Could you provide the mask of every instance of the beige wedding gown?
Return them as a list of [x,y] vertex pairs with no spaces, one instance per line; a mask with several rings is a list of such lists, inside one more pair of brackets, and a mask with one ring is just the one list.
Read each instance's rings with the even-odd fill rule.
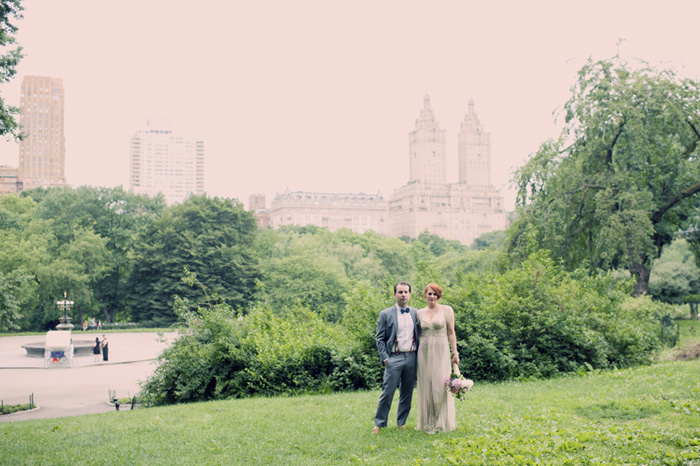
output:
[[456,428],[455,413],[455,401],[453,395],[446,390],[446,381],[451,375],[451,359],[446,325],[447,313],[453,313],[452,309],[441,305],[438,311],[431,321],[426,308],[419,310],[417,315],[422,329],[417,357],[417,406],[418,410],[417,419],[417,429],[430,433],[451,431]]

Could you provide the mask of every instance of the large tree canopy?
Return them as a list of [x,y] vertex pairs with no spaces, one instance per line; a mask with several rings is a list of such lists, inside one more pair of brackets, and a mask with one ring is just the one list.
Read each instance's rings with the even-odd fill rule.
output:
[[589,61],[580,71],[570,99],[564,106],[566,125],[559,140],[546,142],[517,173],[519,220],[510,232],[510,252],[526,251],[528,242],[546,248],[572,267],[585,263],[604,269],[626,267],[636,279],[635,296],[647,292],[649,276],[653,261],[695,210],[700,190],[700,164],[697,146],[700,139],[700,85],[693,80],[681,79],[672,71],[644,67],[636,70],[618,57],[605,61]]
[[133,256],[134,262],[128,288],[130,292],[129,300],[132,316],[136,320],[160,325],[172,323],[176,318],[173,308],[175,294],[189,299],[194,303],[202,303],[207,300],[202,291],[192,288],[181,282],[185,267],[192,271],[209,292],[215,295],[223,302],[235,308],[245,306],[256,292],[255,281],[259,278],[258,263],[253,244],[257,225],[254,216],[229,199],[207,197],[203,195],[190,197],[184,202],[168,209],[144,231],[134,248]]
[[[17,28],[13,23],[14,20],[22,19],[23,8],[20,0],[0,0],[0,84],[8,82],[16,75],[16,67],[23,56],[21,47],[17,46],[15,36]],[[19,126],[13,116],[20,111],[15,107],[7,106],[1,96],[0,98],[0,135],[15,138],[19,137]]]

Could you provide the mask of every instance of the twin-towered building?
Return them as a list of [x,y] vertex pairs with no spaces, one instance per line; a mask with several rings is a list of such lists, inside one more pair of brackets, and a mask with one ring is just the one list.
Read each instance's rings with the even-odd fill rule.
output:
[[407,184],[395,190],[393,196],[387,201],[381,195],[293,192],[287,191],[274,197],[270,211],[272,226],[289,225],[317,225],[334,230],[345,228],[361,233],[370,229],[389,236],[414,238],[426,230],[447,239],[457,240],[464,244],[470,244],[482,233],[506,229],[506,214],[502,197],[491,182],[490,135],[485,130],[474,110],[474,102],[470,101],[458,138],[458,181],[448,183],[446,173],[446,137],[430,107],[430,98],[426,96],[414,129],[409,135],[409,169],[410,179]]

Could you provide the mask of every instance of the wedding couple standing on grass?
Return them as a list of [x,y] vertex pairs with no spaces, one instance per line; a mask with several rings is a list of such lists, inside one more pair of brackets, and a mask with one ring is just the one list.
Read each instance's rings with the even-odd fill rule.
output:
[[417,403],[418,411],[416,429],[430,433],[452,431],[456,426],[454,397],[446,389],[445,381],[451,377],[452,365],[458,368],[459,361],[454,324],[454,313],[452,307],[439,304],[442,293],[441,287],[433,283],[426,286],[424,293],[428,306],[419,310],[407,305],[411,296],[411,286],[406,282],[399,282],[394,287],[395,305],[381,312],[377,323],[376,340],[380,358],[385,368],[382,389],[376,413],[373,434],[378,434],[385,427],[395,392],[399,387],[399,402],[397,412],[397,428],[404,429],[411,407],[414,386],[417,379],[418,397]]

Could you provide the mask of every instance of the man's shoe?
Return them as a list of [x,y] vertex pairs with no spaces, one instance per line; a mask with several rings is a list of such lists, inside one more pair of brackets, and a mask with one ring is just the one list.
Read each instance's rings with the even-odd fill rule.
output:
[[400,429],[406,429],[406,426],[404,425],[397,425],[397,428]]
[[376,426],[375,426],[372,431],[372,434],[379,434],[380,430],[380,427]]

